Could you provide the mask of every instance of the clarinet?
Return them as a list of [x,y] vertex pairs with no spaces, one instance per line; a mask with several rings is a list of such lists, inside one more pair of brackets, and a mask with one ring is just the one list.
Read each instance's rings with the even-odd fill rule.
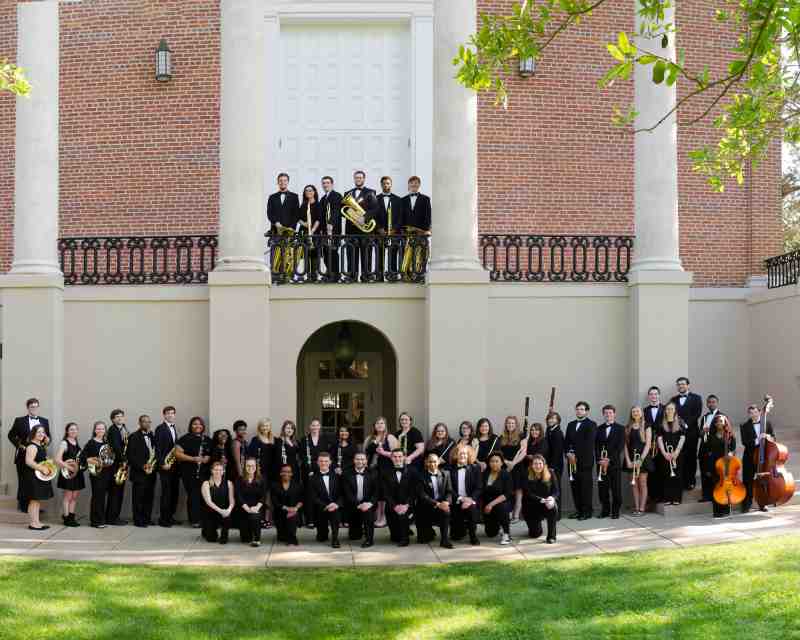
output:
[[337,453],[337,466],[341,471],[342,467],[342,450],[341,441],[339,442]]
[[307,464],[308,464],[309,471],[308,473],[309,477],[313,475],[312,461],[310,443],[310,435],[306,437]]
[[[201,439],[198,456],[202,458],[204,450],[204,445],[205,443],[202,434],[199,439]],[[200,479],[200,474],[202,465],[202,461],[198,462],[196,472],[196,479]]]
[[281,443],[282,443],[281,447],[282,465],[286,465],[288,460],[287,455],[285,443],[285,439],[281,437]]

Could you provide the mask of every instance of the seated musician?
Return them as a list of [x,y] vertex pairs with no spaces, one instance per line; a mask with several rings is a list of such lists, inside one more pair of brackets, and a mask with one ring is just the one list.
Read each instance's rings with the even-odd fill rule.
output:
[[401,547],[409,547],[409,527],[414,506],[416,489],[418,482],[418,476],[414,467],[405,464],[405,456],[402,449],[398,448],[391,451],[391,458],[392,466],[385,471],[381,479],[382,483],[382,495],[386,503],[386,513],[390,534],[390,540],[396,543]]
[[[729,419],[723,414],[717,414],[713,424],[714,431],[701,445],[701,451],[705,452],[705,462],[712,471],[712,487],[718,483],[720,478],[716,471],[716,464],[718,460],[726,456],[733,457],[736,447],[736,442]],[[731,504],[718,504],[713,498],[713,488],[712,488],[713,518],[721,518],[731,515]]]
[[418,543],[428,543],[434,539],[433,527],[438,526],[440,530],[440,547],[450,549],[454,548],[449,538],[450,523],[453,494],[450,475],[439,470],[439,457],[434,453],[428,453],[425,459],[425,470],[419,483],[417,505]]
[[349,529],[348,534],[350,540],[361,540],[363,530],[364,541],[360,547],[365,548],[373,546],[376,510],[378,499],[378,479],[377,474],[367,467],[367,455],[361,451],[354,455],[354,467],[343,474],[345,503],[349,517]]
[[340,548],[339,535],[339,530],[341,523],[341,512],[344,502],[343,483],[340,476],[331,470],[331,455],[326,451],[321,451],[317,459],[318,471],[309,477],[309,488],[308,493],[316,526],[316,538],[318,542],[324,542],[328,540],[328,532],[330,527],[331,545],[334,549]]
[[203,503],[202,516],[202,537],[209,542],[218,542],[225,545],[228,541],[229,530],[232,525],[231,515],[235,506],[235,497],[233,483],[225,478],[223,463],[217,460],[211,466],[211,475],[209,479],[204,481],[201,486],[201,494]]
[[273,484],[270,493],[273,507],[274,519],[277,532],[277,541],[296,546],[299,544],[297,537],[297,530],[303,507],[304,489],[300,481],[294,477],[294,468],[292,464],[284,463],[280,466],[278,482]]
[[531,465],[528,469],[523,487],[523,517],[527,525],[529,538],[539,538],[542,533],[542,520],[547,520],[547,532],[546,543],[551,544],[556,542],[557,511],[557,504],[558,488],[550,471],[546,466],[545,458],[538,454],[533,457]]
[[493,451],[487,458],[487,466],[483,476],[482,507],[485,536],[495,538],[502,528],[501,546],[511,544],[510,531],[510,515],[513,497],[513,482],[510,473],[504,468],[502,453]]

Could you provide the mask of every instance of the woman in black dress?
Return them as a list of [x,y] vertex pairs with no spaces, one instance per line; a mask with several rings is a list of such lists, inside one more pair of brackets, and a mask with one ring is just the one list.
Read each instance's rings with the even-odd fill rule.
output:
[[455,442],[449,435],[448,427],[445,423],[440,422],[434,426],[431,437],[426,444],[425,451],[425,456],[431,453],[435,453],[440,460],[439,469],[446,472],[450,467],[450,454],[454,451]]
[[303,506],[304,490],[299,482],[295,480],[292,466],[286,464],[281,467],[278,482],[274,483],[271,490],[274,512],[275,524],[277,531],[277,541],[296,546],[299,544],[297,537],[298,519]]
[[[80,491],[85,488],[85,481],[83,469],[81,468],[79,458],[82,450],[78,442],[78,424],[71,422],[66,425],[63,439],[59,446],[55,456],[55,462],[60,470],[57,481],[57,487],[63,491],[63,522],[65,526],[72,527],[80,526],[76,519],[75,510]],[[71,476],[68,478],[64,477],[65,470]]]
[[235,491],[241,541],[255,547],[261,546],[261,530],[262,512],[266,504],[266,485],[261,477],[258,462],[255,458],[246,458],[243,475],[235,481]]
[[[317,248],[321,234],[320,224],[322,220],[319,202],[318,193],[314,185],[306,185],[303,190],[302,200],[296,216],[297,221],[295,229],[296,233],[303,238],[303,251],[306,255],[305,265],[295,270],[306,275],[308,279],[315,279],[318,274]],[[293,279],[302,280],[302,275],[295,275]]]
[[483,475],[483,489],[481,497],[481,508],[483,515],[485,533],[490,539],[495,537],[502,528],[501,546],[511,544],[510,531],[510,509],[513,491],[513,482],[510,474],[503,467],[503,456],[498,452],[493,452],[488,458],[486,470]]
[[210,478],[201,484],[201,494],[203,503],[202,516],[202,537],[209,542],[218,542],[225,545],[228,541],[228,533],[231,526],[231,515],[236,503],[233,483],[224,477],[224,468],[222,462],[218,461],[211,464]]
[[661,432],[658,438],[659,458],[661,462],[660,474],[664,500],[669,505],[681,504],[683,487],[682,478],[682,460],[680,456],[685,440],[685,425],[678,415],[675,404],[671,402],[665,406]]
[[478,441],[477,454],[477,460],[482,472],[486,472],[488,459],[492,453],[500,451],[499,446],[499,436],[494,434],[492,425],[490,420],[486,417],[479,419],[477,426],[477,437]]
[[403,449],[407,465],[416,468],[418,472],[422,473],[424,458],[425,446],[425,442],[421,432],[414,426],[410,414],[403,412],[398,418],[400,429],[396,436],[399,448]]
[[[274,458],[276,450],[275,446],[276,440],[272,432],[272,425],[270,419],[260,419],[257,424],[256,435],[251,441],[248,450],[247,456],[257,459],[261,479],[267,489],[270,486],[276,474],[274,474]],[[262,528],[272,528],[271,511],[267,500],[263,509]]]
[[504,422],[504,429],[500,439],[500,451],[503,457],[506,470],[510,473],[512,478],[514,491],[514,504],[512,514],[512,523],[518,521],[520,517],[522,506],[522,481],[523,477],[519,473],[514,471],[516,465],[525,458],[519,456],[521,441],[521,435],[519,427],[519,422],[516,416],[507,416]]
[[42,501],[50,499],[54,495],[51,481],[43,481],[36,477],[36,471],[48,475],[51,469],[41,463],[47,461],[47,438],[44,426],[38,425],[31,429],[27,442],[25,457],[25,465],[22,478],[23,486],[23,496],[28,502],[28,512],[30,519],[29,529],[36,531],[49,530],[49,525],[43,525],[40,521],[40,509]]
[[707,463],[712,472],[712,486],[713,518],[721,518],[731,515],[731,504],[722,505],[713,500],[713,487],[719,482],[720,478],[716,470],[716,464],[719,459],[734,456],[736,447],[736,440],[729,419],[723,414],[717,414],[714,420],[712,433],[701,447],[707,451]]
[[100,452],[105,446],[107,451],[112,451],[106,440],[106,433],[107,429],[105,423],[101,421],[96,421],[93,426],[92,438],[86,444],[81,453],[80,460],[81,467],[88,467],[92,493],[90,504],[90,525],[95,528],[105,528],[106,499],[108,491],[114,481],[114,465],[104,466],[100,459]]
[[375,421],[372,428],[372,432],[365,442],[365,448],[370,468],[377,470],[378,484],[378,503],[376,509],[376,518],[375,527],[380,528],[386,527],[387,523],[385,512],[386,503],[382,495],[382,479],[385,474],[390,472],[393,467],[391,452],[400,445],[397,440],[389,431],[386,417],[380,416]]
[[273,457],[273,470],[271,477],[278,478],[281,467],[287,464],[292,468],[294,477],[300,479],[300,469],[299,446],[296,437],[297,430],[294,422],[290,420],[285,420],[282,425],[280,435],[275,441],[275,445]]
[[338,430],[338,439],[330,446],[329,451],[331,458],[332,467],[339,476],[353,470],[354,464],[354,456],[358,451],[358,447],[352,440],[350,429],[346,426],[341,426]]
[[625,471],[634,474],[634,462],[638,460],[636,474],[632,479],[632,489],[634,501],[632,516],[640,516],[644,514],[647,505],[648,495],[648,478],[655,468],[652,456],[652,452],[654,445],[651,428],[645,423],[643,411],[640,406],[633,406],[630,411],[628,423],[625,428]]
[[521,458],[515,465],[515,470],[523,476],[518,481],[521,486],[525,481],[524,477],[531,465],[534,455],[541,455],[546,461],[548,457],[548,442],[546,438],[543,425],[537,422],[531,425],[527,436],[520,443],[520,451],[517,455]]
[[206,425],[200,416],[190,418],[188,432],[179,438],[176,444],[175,453],[179,466],[179,470],[187,498],[187,514],[192,527],[200,529],[203,510],[203,500],[201,494],[201,488],[203,481],[206,477],[208,465],[210,461],[211,439],[205,435]]
[[210,461],[212,463],[219,461],[223,464],[224,474],[227,480],[235,481],[239,474],[233,450],[233,440],[231,432],[227,429],[219,429],[213,432],[211,440]]
[[547,520],[547,532],[546,543],[551,544],[556,542],[556,531],[558,511],[557,505],[558,489],[548,468],[544,457],[538,454],[533,457],[531,465],[527,471],[524,489],[524,504],[523,513],[528,529],[528,537],[537,538],[542,535],[542,520]]

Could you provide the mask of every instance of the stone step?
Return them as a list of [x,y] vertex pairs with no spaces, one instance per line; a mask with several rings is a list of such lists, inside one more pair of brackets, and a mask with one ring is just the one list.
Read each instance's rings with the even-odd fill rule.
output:
[[[696,491],[684,493],[683,502],[678,505],[669,505],[661,503],[656,506],[654,512],[668,519],[684,517],[694,515],[707,515],[711,516],[713,512],[713,506],[711,502],[698,502],[699,497],[692,495]],[[800,504],[800,491],[796,491],[794,495],[784,506]],[[734,507],[735,512],[739,507]]]

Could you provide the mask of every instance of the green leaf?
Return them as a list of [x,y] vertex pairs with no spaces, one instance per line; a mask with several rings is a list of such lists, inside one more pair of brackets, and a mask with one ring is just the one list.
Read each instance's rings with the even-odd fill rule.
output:
[[625,54],[630,53],[632,49],[631,45],[627,36],[624,31],[620,31],[618,35],[618,44],[619,50]]
[[607,48],[612,57],[621,62],[625,62],[625,56],[622,52],[617,46],[612,43],[608,43]]
[[664,79],[666,68],[665,62],[662,60],[658,60],[653,67],[652,77],[654,84],[661,84]]
[[747,63],[745,60],[735,60],[729,64],[729,73],[732,75],[737,75],[742,73],[746,67]]
[[637,60],[639,64],[646,65],[651,64],[655,62],[659,59],[658,57],[650,54],[646,54],[641,56]]

